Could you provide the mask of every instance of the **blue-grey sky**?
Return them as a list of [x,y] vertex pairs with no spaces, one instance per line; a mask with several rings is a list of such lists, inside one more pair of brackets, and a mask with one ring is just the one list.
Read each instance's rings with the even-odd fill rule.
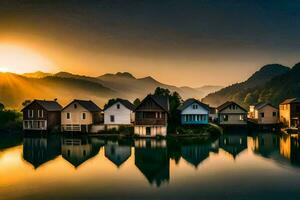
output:
[[[186,85],[196,87],[206,84],[226,85],[243,80],[264,64],[279,63],[291,66],[300,60],[300,1],[294,0],[199,0],[68,0],[0,0],[0,43],[17,45],[37,52],[53,63],[48,71],[67,71],[96,76],[107,72],[128,71],[139,77],[150,75],[163,82],[181,86]],[[37,69],[30,66],[23,66],[20,72],[33,70]]]

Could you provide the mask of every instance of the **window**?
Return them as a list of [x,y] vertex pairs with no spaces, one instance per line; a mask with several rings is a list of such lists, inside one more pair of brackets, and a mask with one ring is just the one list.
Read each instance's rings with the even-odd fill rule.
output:
[[67,119],[71,119],[71,113],[67,113]]
[[77,104],[74,104],[74,109],[78,108],[77,107]]
[[241,120],[239,121],[244,121],[244,115],[240,115],[239,119]]
[[86,113],[82,113],[82,119],[85,120],[86,118]]
[[228,121],[228,115],[223,115],[223,119],[224,121]]
[[39,118],[43,118],[43,113],[44,115],[43,110],[38,110],[38,116]]
[[28,110],[28,118],[33,118],[34,114],[34,110]]
[[274,117],[277,116],[277,112],[273,112],[273,115]]
[[113,115],[110,116],[110,121],[113,122],[115,122],[115,116]]
[[264,118],[264,113],[262,112],[261,114],[260,112],[261,118]]
[[162,114],[161,116],[161,112],[156,112],[155,115],[156,118],[161,118]]
[[117,109],[120,109],[120,104],[117,104]]
[[195,104],[191,107],[194,109],[198,109],[198,105],[196,104]]

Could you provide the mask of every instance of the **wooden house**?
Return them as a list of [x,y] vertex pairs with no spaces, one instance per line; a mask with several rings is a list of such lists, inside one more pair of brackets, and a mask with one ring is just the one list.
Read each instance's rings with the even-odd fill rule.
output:
[[59,128],[61,121],[61,115],[60,113],[62,109],[62,107],[59,103],[55,101],[37,100],[33,100],[33,101],[22,109],[23,115],[23,130],[50,130],[55,128]]
[[112,104],[107,106],[104,110],[104,123],[108,129],[115,128],[117,129],[120,128],[118,127],[123,125],[124,126],[133,125],[134,119],[134,112],[135,106],[127,100],[121,99],[117,99],[117,101],[116,102]]
[[251,105],[249,111],[248,115],[249,119],[255,123],[263,125],[267,125],[278,124],[279,122],[279,117],[278,108],[275,107],[269,103],[259,103],[255,105]]
[[169,104],[168,97],[162,96],[152,95],[148,95],[137,107],[135,110],[135,118],[134,133],[142,137],[166,136],[167,132],[167,124],[169,108]]
[[279,117],[281,124],[282,122],[285,127],[292,127],[299,128],[300,126],[300,121],[299,123],[300,115],[300,99],[296,98],[291,98],[293,99],[287,99],[281,103],[280,102],[279,109],[279,113],[280,117]]
[[210,110],[209,106],[195,99],[191,98],[192,99],[187,99],[187,100],[183,102],[183,104],[178,107],[179,112],[180,110],[181,120],[181,124],[184,125],[193,125],[208,124],[209,120],[209,114]]
[[245,109],[241,106],[234,102],[230,101],[227,102],[217,107],[218,119],[218,123],[225,126],[227,125],[231,126],[232,125],[247,125],[247,110]]
[[91,131],[93,125],[95,125],[99,124],[103,121],[102,118],[103,118],[101,112],[102,111],[95,103],[91,101],[79,100],[73,100],[72,102],[62,109],[61,116],[61,127],[62,131],[67,132],[67,131],[74,132],[83,132],[87,133]]

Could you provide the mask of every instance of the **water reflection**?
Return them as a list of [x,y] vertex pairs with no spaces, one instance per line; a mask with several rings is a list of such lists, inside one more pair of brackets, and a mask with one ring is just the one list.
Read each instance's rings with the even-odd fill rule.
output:
[[97,155],[100,149],[103,145],[104,144],[98,142],[94,143],[92,139],[88,137],[82,137],[84,136],[80,137],[74,137],[76,138],[68,137],[63,137],[62,139],[62,143],[61,147],[62,157],[69,162],[76,168],[88,160]]
[[[96,137],[81,136],[81,137],[53,135],[46,136],[42,135],[27,135],[23,137],[22,158],[36,169],[43,165],[46,166],[50,161],[60,157],[62,164],[69,163],[77,170],[80,170],[79,166],[84,165],[89,166],[96,163],[88,162],[91,158],[95,158],[96,161],[107,162],[105,165],[110,168],[120,171],[124,169],[123,165],[127,162],[132,162],[131,169],[125,168],[130,174],[138,171],[140,176],[151,185],[159,187],[170,184],[170,177],[175,174],[170,172],[171,166],[178,167],[182,167],[183,163],[193,166],[197,171],[201,171],[200,166],[204,165],[209,158],[218,156],[231,162],[234,158],[237,162],[241,158],[249,157],[251,154],[257,157],[261,157],[266,158],[279,166],[289,166],[297,169],[300,165],[300,139],[298,135],[287,135],[271,133],[256,133],[248,136],[242,133],[226,133],[218,138],[204,142],[203,141],[178,139],[161,140],[147,139],[138,139],[106,140]],[[4,149],[19,144],[12,139],[10,143],[6,140],[3,150]],[[211,167],[217,168],[219,164],[211,164]],[[229,157],[223,155],[230,155]]]
[[47,137],[43,136],[25,136],[23,140],[23,158],[28,162],[36,169],[45,163],[51,160],[52,160],[61,154],[61,148],[60,137],[56,135],[52,135]]
[[143,174],[146,177],[150,184],[155,184],[159,187],[161,184],[169,182],[170,175],[169,168],[170,163],[169,162],[168,152],[166,144],[166,140],[141,139],[136,141],[135,142],[135,164],[137,167]]
[[118,167],[120,167],[131,155],[131,146],[128,144],[122,144],[122,142],[116,141],[108,141],[106,145],[105,146],[105,157],[107,158]]
[[227,152],[231,155],[233,159],[236,159],[237,155],[244,151],[246,148],[247,150],[247,135],[243,134],[225,134],[220,136],[220,140],[219,144],[222,149]]

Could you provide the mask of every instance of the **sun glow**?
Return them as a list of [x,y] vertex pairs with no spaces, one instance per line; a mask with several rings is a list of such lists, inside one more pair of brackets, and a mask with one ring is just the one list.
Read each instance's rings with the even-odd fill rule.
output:
[[14,45],[8,44],[1,44],[0,42],[0,72],[8,72],[21,73],[37,71],[49,71],[53,70],[54,66],[54,64],[49,60],[40,54],[30,49]]

